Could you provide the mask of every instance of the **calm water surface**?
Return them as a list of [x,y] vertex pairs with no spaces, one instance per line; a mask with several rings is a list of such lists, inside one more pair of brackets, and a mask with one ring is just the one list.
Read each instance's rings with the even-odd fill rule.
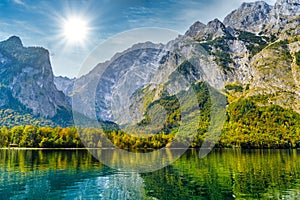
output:
[[50,150],[0,150],[0,199],[169,199],[219,199],[300,199],[300,151],[294,150],[253,150],[249,151],[235,150],[216,150],[203,159],[198,159],[198,150],[189,150],[178,160],[171,165],[155,172],[147,173],[124,172],[115,170],[103,165],[93,158],[89,152],[84,150],[75,150],[71,151],[63,150],[58,151]]

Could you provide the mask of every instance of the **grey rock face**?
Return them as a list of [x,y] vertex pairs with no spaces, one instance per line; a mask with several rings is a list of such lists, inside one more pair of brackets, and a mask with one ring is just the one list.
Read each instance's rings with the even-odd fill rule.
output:
[[206,25],[198,21],[194,23],[185,34],[186,35],[192,37],[197,37],[195,36],[199,35],[200,31],[204,30],[206,27]]
[[[153,48],[143,49],[133,50],[132,52],[128,52],[112,62],[107,69],[103,74],[99,81],[96,93],[96,102],[100,107],[99,114],[99,118],[109,120],[114,119],[120,123],[124,121],[128,120],[128,115],[126,115],[127,107],[129,104],[129,98],[136,90],[144,85],[149,82],[150,77],[154,74],[157,69],[158,65],[157,64],[160,59],[160,54],[162,50]],[[120,109],[122,110],[120,113]]]
[[256,32],[260,32],[264,27],[269,18],[272,11],[273,7],[262,1],[256,1],[258,2],[248,3],[244,3],[236,10],[235,10],[225,17],[224,22],[225,25],[237,29],[245,31]]
[[205,25],[200,22],[197,22],[193,24],[185,34],[185,36],[189,36],[198,40],[212,40],[216,38],[221,37],[232,34],[232,30],[231,32],[230,28],[226,28],[224,24],[220,21],[217,19],[213,19],[215,20],[209,22],[207,23],[209,24]]
[[[295,18],[299,18],[300,10],[300,0],[277,0],[274,6],[271,6],[266,3],[262,1],[255,2],[251,3],[243,3],[242,6],[225,17],[224,24],[231,27],[235,29],[257,33],[270,34],[277,34],[283,31],[287,25],[290,25],[291,21],[296,21]],[[299,19],[297,23],[293,25],[295,27],[299,24]]]
[[289,16],[287,17],[298,16],[300,13],[300,1],[298,0],[277,0],[277,3],[276,1],[273,13],[277,18],[281,16]]
[[57,89],[63,92],[66,96],[70,96],[73,92],[73,90],[75,78],[71,79],[67,77],[57,76],[58,77],[54,77],[54,83]]
[[270,19],[268,23],[267,31],[268,31],[272,33],[279,34],[289,29],[289,30],[293,30],[294,34],[299,34],[300,14],[300,0],[278,0],[275,4],[274,8],[270,14]]
[[57,114],[57,110],[63,107],[69,107],[66,101],[65,95],[61,92],[57,90],[53,82],[53,74],[49,57],[49,52],[45,49],[38,47],[23,47],[20,38],[14,36],[0,43],[0,68],[1,86],[10,90],[13,98],[17,99],[22,104],[28,109],[32,110],[32,113],[37,116],[47,117],[49,118],[53,117]]
[[73,106],[75,110],[84,114],[94,119],[95,111],[97,119],[106,120],[113,120],[121,123],[129,120],[128,119],[126,114],[129,104],[129,97],[139,88],[149,82],[150,78],[156,71],[158,66],[158,62],[160,61],[163,54],[163,45],[157,45],[147,42],[149,43],[138,44],[127,50],[114,56],[109,62],[99,64],[88,74],[75,81],[74,91]]

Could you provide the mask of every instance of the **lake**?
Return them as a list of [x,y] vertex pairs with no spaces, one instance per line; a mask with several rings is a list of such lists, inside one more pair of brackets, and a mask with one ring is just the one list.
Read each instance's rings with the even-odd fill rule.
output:
[[154,172],[142,173],[121,171],[109,168],[98,161],[86,150],[28,150],[4,149],[0,152],[0,199],[169,199],[227,199],[300,199],[300,151],[294,150],[247,150],[217,149],[201,160],[198,156],[198,150],[190,149],[176,161],[170,165]]

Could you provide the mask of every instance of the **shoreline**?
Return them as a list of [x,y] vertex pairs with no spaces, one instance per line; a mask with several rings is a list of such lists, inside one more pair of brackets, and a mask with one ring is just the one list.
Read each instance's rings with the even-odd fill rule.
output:
[[[28,147],[2,147],[0,150],[115,150],[119,148],[42,148],[38,147],[36,148]],[[238,147],[230,148],[223,148],[217,147],[212,149],[213,150],[295,150],[300,151],[300,148],[236,148]],[[129,150],[160,150],[158,149],[149,148],[145,149],[141,148],[142,149],[121,149],[126,151]],[[176,149],[180,150],[184,149],[188,150],[189,149],[194,149],[198,150],[202,148],[163,148],[166,149]]]

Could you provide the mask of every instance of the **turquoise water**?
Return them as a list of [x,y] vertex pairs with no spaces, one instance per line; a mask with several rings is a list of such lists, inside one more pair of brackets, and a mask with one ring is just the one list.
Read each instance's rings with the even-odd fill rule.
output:
[[203,159],[199,159],[197,150],[189,150],[178,160],[171,165],[157,171],[149,173],[124,172],[115,170],[105,166],[92,157],[88,151],[82,150],[0,150],[0,199],[169,199],[285,199],[300,199],[300,152],[296,150],[253,150],[249,151],[235,150],[215,150]]

